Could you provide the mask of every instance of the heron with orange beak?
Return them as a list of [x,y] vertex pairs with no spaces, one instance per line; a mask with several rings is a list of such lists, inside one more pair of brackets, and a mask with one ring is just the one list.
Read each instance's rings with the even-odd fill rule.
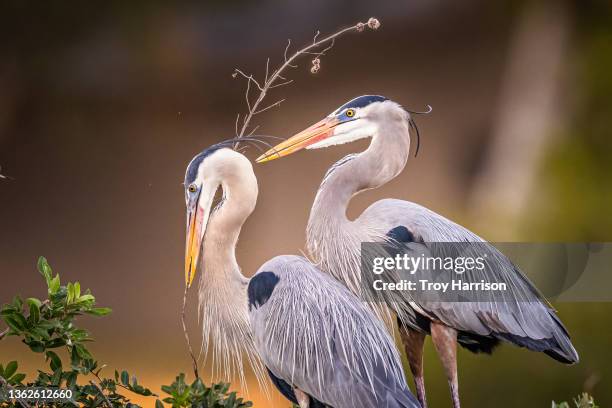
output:
[[[351,198],[360,192],[381,186],[393,179],[405,168],[409,155],[412,129],[416,133],[418,150],[418,130],[410,112],[383,96],[364,95],[345,103],[325,118],[270,149],[257,159],[258,163],[268,162],[307,149],[315,149],[346,143],[369,137],[371,141],[366,151],[344,157],[328,170],[316,194],[307,226],[307,247],[318,266],[341,282],[355,294],[366,298],[369,304],[385,304],[397,314],[402,339],[414,378],[418,398],[422,406],[427,407],[423,371],[423,351],[425,336],[429,333],[444,366],[454,407],[460,407],[457,369],[456,342],[473,352],[490,353],[502,341],[544,353],[561,362],[569,364],[578,362],[578,355],[571,342],[567,331],[554,311],[529,280],[504,256],[491,246],[488,252],[494,254],[493,267],[508,284],[510,292],[504,301],[474,302],[446,302],[424,303],[406,295],[400,298],[396,291],[365,292],[360,285],[361,273],[361,245],[365,242],[395,243],[405,245],[420,245],[431,251],[432,256],[437,256],[435,243],[457,243],[474,242],[488,245],[481,237],[437,213],[412,202],[394,199],[385,199],[374,203],[354,220],[348,219],[346,213]],[[475,273],[461,277],[467,281],[479,281],[488,277]]]
[[[234,143],[248,141],[247,137],[218,143],[195,156],[188,165],[185,177],[185,199],[187,210],[185,272],[186,286],[192,285],[196,272],[200,271],[199,304],[203,330],[203,353],[212,345],[214,372],[230,379],[237,371],[244,383],[243,361],[248,361],[262,383],[267,374],[282,394],[302,408],[365,408],[376,407],[399,408],[418,408],[418,402],[407,386],[399,356],[391,338],[381,323],[358,297],[328,275],[321,272],[305,258],[291,255],[278,256],[264,263],[250,279],[243,275],[236,259],[236,246],[243,224],[255,209],[258,187],[251,163],[245,156],[233,149]],[[222,191],[222,200],[213,208],[213,200],[218,189]]]

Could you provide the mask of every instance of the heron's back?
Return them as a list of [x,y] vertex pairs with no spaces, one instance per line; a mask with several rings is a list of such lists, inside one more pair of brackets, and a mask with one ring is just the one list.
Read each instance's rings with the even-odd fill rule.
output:
[[320,401],[334,407],[418,407],[418,403],[407,387],[399,356],[392,340],[381,323],[361,300],[330,276],[319,271],[307,259],[297,256],[279,256],[265,263],[249,283],[249,312],[257,350],[265,364],[275,376],[295,386]]

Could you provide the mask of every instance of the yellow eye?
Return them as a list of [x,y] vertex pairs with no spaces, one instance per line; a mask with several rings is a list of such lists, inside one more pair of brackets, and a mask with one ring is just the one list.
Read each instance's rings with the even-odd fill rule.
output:
[[355,113],[355,110],[353,109],[348,109],[345,113],[347,117],[352,118],[350,117],[354,117]]
[[189,184],[188,191],[192,193],[193,193],[197,191],[197,188],[195,184],[191,184],[190,186]]

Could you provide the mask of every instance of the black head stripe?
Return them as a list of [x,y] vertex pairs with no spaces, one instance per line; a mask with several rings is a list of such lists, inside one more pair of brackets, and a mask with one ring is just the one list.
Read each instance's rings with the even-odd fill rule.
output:
[[346,109],[351,108],[362,108],[376,102],[382,102],[388,100],[386,97],[378,95],[364,95],[353,99],[340,107],[334,113],[339,113]]
[[208,157],[215,152],[223,148],[231,148],[235,142],[234,138],[229,140],[223,141],[209,147],[194,157],[187,167],[185,178],[185,186],[187,186],[195,181],[197,177],[198,169],[201,163]]

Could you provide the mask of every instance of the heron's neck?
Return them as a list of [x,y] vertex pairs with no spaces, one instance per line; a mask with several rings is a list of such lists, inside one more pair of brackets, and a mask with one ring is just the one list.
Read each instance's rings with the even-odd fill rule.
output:
[[217,211],[211,216],[204,240],[199,293],[200,313],[203,332],[203,352],[207,355],[208,347],[212,348],[214,374],[230,379],[237,373],[244,385],[244,373],[243,360],[249,361],[259,378],[262,378],[260,362],[257,358],[249,324],[247,293],[248,279],[243,276],[236,260],[235,249],[242,225],[254,209],[257,196],[257,181],[252,173],[239,175],[227,180],[222,184],[224,199]]
[[310,215],[309,225],[324,222],[333,228],[339,224],[351,223],[346,214],[347,208],[352,197],[360,192],[381,186],[385,184],[397,176],[404,168],[408,159],[410,143],[408,122],[397,120],[380,125],[377,134],[373,135],[370,145],[365,151],[353,156],[348,156],[338,162],[329,170],[318,191]]

